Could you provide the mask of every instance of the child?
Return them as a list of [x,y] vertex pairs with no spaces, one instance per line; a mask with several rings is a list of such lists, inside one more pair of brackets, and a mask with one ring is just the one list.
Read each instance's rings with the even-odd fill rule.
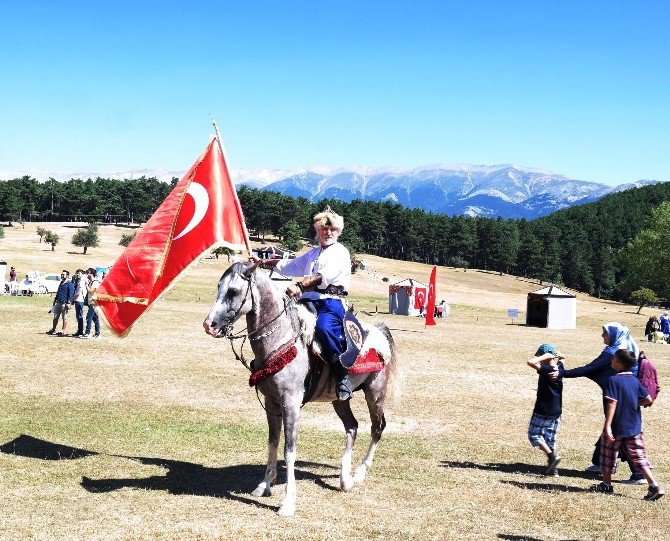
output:
[[547,467],[544,471],[545,475],[558,476],[557,466],[562,458],[556,453],[556,439],[562,411],[562,378],[553,380],[548,376],[552,372],[564,368],[561,359],[565,358],[550,344],[542,344],[537,351],[534,358],[526,362],[539,373],[536,400],[528,431],[528,438],[533,447],[538,447],[547,455]]
[[642,423],[640,406],[649,406],[653,401],[648,392],[636,377],[632,374],[631,369],[637,360],[634,353],[620,348],[611,359],[611,366],[617,373],[610,378],[604,393],[606,415],[602,438],[600,462],[603,481],[592,487],[592,491],[613,494],[612,476],[616,471],[617,458],[620,448],[625,451],[638,470],[642,472],[649,485],[645,500],[654,501],[660,499],[664,494],[662,487],[656,483],[651,473],[651,466],[647,458],[642,431]]

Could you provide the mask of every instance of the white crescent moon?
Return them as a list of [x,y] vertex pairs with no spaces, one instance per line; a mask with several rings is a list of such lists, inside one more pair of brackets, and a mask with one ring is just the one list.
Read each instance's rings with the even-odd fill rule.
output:
[[204,217],[207,212],[209,204],[209,198],[207,190],[200,184],[192,182],[189,187],[186,193],[192,195],[195,205],[194,213],[186,227],[177,235],[173,237],[173,241],[174,241],[184,236],[196,227]]

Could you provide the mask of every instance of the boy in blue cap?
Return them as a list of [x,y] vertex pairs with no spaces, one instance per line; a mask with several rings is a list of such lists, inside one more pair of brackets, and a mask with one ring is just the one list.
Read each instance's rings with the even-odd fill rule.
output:
[[556,441],[562,410],[562,378],[550,379],[549,374],[564,368],[561,359],[565,358],[550,344],[542,344],[538,349],[534,357],[526,363],[538,372],[537,396],[528,431],[528,438],[532,445],[541,449],[547,457],[547,466],[544,472],[547,475],[558,477],[557,467],[561,459],[556,450]]

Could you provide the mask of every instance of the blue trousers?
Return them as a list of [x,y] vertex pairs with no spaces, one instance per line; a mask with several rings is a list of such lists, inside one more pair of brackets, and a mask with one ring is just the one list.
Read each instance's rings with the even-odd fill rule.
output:
[[345,310],[342,302],[338,299],[326,298],[312,301],[317,311],[317,316],[315,334],[322,346],[324,355],[327,360],[332,363],[333,356],[337,355],[338,361],[340,356],[346,348],[346,343],[344,335],[344,320]]
[[85,334],[89,334],[92,326],[92,321],[95,326],[95,335],[100,335],[100,323],[98,314],[95,311],[94,307],[89,305],[87,314],[86,319],[86,327]]
[[74,303],[75,307],[75,311],[77,323],[77,334],[83,334],[84,328],[84,314],[83,316],[84,302],[82,301],[75,301]]

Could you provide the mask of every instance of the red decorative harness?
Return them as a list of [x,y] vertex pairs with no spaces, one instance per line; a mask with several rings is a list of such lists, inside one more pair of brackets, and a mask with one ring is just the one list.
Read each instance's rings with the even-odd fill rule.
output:
[[[262,368],[253,372],[249,379],[249,385],[253,387],[266,378],[277,373],[290,363],[297,355],[297,348],[293,339],[273,354]],[[365,355],[357,357],[355,364],[348,369],[349,374],[358,374],[379,371],[384,368],[384,363],[379,357],[375,349],[369,349]]]
[[271,356],[263,367],[253,372],[249,379],[249,385],[253,387],[266,378],[277,373],[290,363],[297,355],[298,351],[295,345],[295,339],[293,339],[278,350]]

